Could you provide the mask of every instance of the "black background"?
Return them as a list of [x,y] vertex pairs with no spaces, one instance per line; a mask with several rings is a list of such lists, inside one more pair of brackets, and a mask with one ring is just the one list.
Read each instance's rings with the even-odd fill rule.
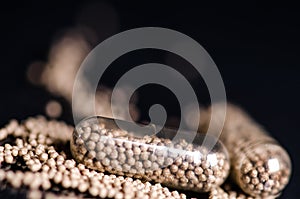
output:
[[[216,63],[222,75],[225,84],[228,100],[242,106],[277,139],[290,153],[293,163],[293,175],[290,183],[281,198],[296,198],[300,193],[298,186],[300,182],[298,169],[300,165],[298,156],[300,147],[299,125],[300,81],[299,49],[300,21],[299,7],[295,4],[279,4],[265,5],[252,3],[228,4],[220,4],[210,5],[185,1],[180,2],[158,3],[150,1],[137,3],[121,1],[103,2],[97,3],[93,1],[69,1],[59,2],[28,1],[24,2],[12,2],[1,6],[0,11],[1,38],[0,49],[0,88],[1,92],[0,101],[0,123],[2,127],[11,118],[23,119],[39,114],[45,114],[44,109],[46,102],[50,99],[58,98],[48,93],[42,88],[32,86],[26,79],[25,73],[28,66],[33,60],[42,60],[46,61],[49,48],[56,34],[63,29],[88,22],[98,30],[102,40],[114,33],[133,28],[147,26],[156,26],[174,29],[183,33],[198,41],[209,53]],[[114,19],[110,19],[111,15],[105,16],[105,11],[85,18],[79,15],[88,4],[96,8],[102,4],[110,7],[115,12]],[[154,93],[142,92],[140,106],[145,112],[150,103],[159,103]],[[134,63],[137,56],[130,55],[130,58],[124,59],[124,65]],[[65,111],[61,119],[70,120],[70,111]],[[148,59],[158,57],[157,52],[150,52]],[[171,102],[170,109],[176,111],[176,102]],[[158,88],[162,94],[164,90]],[[112,25],[111,21],[118,23]],[[204,103],[208,103],[205,98]]]

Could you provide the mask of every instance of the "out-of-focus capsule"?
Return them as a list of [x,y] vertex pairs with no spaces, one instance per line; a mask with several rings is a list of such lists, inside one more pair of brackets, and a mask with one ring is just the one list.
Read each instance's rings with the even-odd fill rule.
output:
[[[267,132],[250,118],[244,111],[237,107],[229,104],[227,108],[226,118],[222,133],[220,138],[228,150],[230,155],[232,169],[231,176],[244,192],[256,197],[260,197],[264,198],[269,196],[274,197],[278,196],[285,187],[288,184],[291,172],[291,162],[288,154],[273,138],[269,136]],[[210,126],[215,126],[219,124],[213,124]],[[220,116],[222,113],[220,108],[220,110]],[[217,118],[219,116],[211,116]]]
[[[172,139],[176,133],[176,130],[163,128],[159,133],[155,134],[156,130],[154,125],[150,125],[144,128],[143,133],[135,128],[135,124],[124,121],[95,116],[85,119],[78,124],[75,129],[71,141],[71,151],[75,159],[79,162],[84,164],[89,168],[104,172],[108,172],[119,175],[125,175],[130,177],[141,178],[149,181],[158,182],[173,188],[203,192],[209,191],[213,188],[222,184],[228,175],[229,169],[229,160],[227,151],[222,144],[213,137],[206,135],[197,134],[192,143],[188,143],[185,139]],[[211,150],[202,143],[216,143]],[[186,132],[182,132],[183,137],[191,135]],[[122,129],[117,126],[121,124]],[[202,142],[205,138],[206,142]]]

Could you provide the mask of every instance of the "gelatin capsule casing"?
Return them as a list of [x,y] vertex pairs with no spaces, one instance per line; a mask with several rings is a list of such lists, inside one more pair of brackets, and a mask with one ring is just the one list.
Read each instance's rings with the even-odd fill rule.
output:
[[[155,134],[156,130],[155,125],[146,126],[143,130],[136,128],[135,124],[129,122],[96,116],[85,119],[76,126],[71,141],[71,152],[76,161],[84,164],[89,168],[104,172],[132,177],[160,183],[173,188],[201,192],[205,192],[210,191],[213,187],[221,185],[228,175],[230,166],[228,154],[224,146],[212,136],[197,134],[193,142],[189,143],[184,139],[171,140],[177,130],[163,128],[159,133]],[[213,148],[210,151],[203,143],[204,138],[216,142]],[[121,123],[122,129],[117,126]],[[186,135],[189,136],[188,131]]]
[[[265,198],[270,196],[274,197],[278,196],[288,183],[291,173],[291,161],[288,154],[284,148],[280,146],[278,142],[271,137],[262,127],[255,122],[242,110],[234,105],[228,104],[227,109],[226,118],[221,136],[219,137],[228,150],[231,158],[231,164],[232,168],[231,172],[231,176],[243,191],[252,196]],[[222,113],[220,108],[220,110],[220,116]]]

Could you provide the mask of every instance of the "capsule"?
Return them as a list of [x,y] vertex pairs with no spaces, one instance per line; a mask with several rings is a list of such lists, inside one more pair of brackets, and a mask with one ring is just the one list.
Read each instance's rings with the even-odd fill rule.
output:
[[[278,197],[287,184],[288,184],[291,173],[291,161],[286,151],[260,126],[251,119],[246,113],[236,106],[228,104],[227,107],[226,117],[222,133],[220,138],[228,150],[231,158],[231,164],[232,168],[231,175],[234,180],[244,192],[255,197],[260,197],[264,198],[269,197]],[[217,105],[216,107],[219,111],[219,110]],[[221,111],[218,113],[222,114]]]
[[[197,134],[192,143],[188,143],[185,139],[172,139],[176,133],[176,130],[164,128],[157,134],[155,125],[149,125],[142,131],[136,129],[133,123],[96,116],[85,119],[78,124],[75,129],[71,141],[71,151],[74,158],[77,162],[82,163],[89,168],[97,170],[101,172],[107,172],[118,175],[123,175],[163,184],[169,187],[179,189],[200,192],[208,192],[213,188],[222,184],[228,175],[230,165],[227,151],[222,144],[213,137],[206,135]],[[211,150],[203,144],[204,138],[209,141],[217,142]],[[122,129],[117,126],[121,123]]]

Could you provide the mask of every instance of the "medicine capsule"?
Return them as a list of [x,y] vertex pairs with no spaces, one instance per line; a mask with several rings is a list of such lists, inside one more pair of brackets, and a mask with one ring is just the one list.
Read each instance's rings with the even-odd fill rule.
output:
[[[197,134],[192,143],[188,143],[185,139],[180,139],[172,140],[172,137],[176,134],[176,130],[163,128],[159,133],[155,134],[156,130],[154,125],[146,126],[144,132],[139,131],[134,128],[135,124],[128,122],[96,116],[85,119],[78,124],[75,129],[71,141],[71,151],[74,158],[77,162],[85,164],[89,168],[104,172],[138,178],[163,184],[172,188],[202,192],[208,192],[213,188],[222,184],[228,175],[230,165],[227,151],[222,144],[212,136]],[[210,151],[204,143],[214,142],[216,143]],[[122,123],[122,129],[118,127],[117,123]],[[204,138],[209,142],[203,142]],[[190,136],[190,134],[185,135]]]
[[286,151],[271,137],[268,134],[264,129],[257,124],[243,111],[237,107],[229,104],[227,107],[226,117],[222,133],[220,138],[228,150],[231,158],[231,163],[232,169],[231,174],[233,178],[243,191],[255,197],[260,197],[264,198],[269,196],[274,197],[278,196],[288,183],[291,173],[291,161]]

